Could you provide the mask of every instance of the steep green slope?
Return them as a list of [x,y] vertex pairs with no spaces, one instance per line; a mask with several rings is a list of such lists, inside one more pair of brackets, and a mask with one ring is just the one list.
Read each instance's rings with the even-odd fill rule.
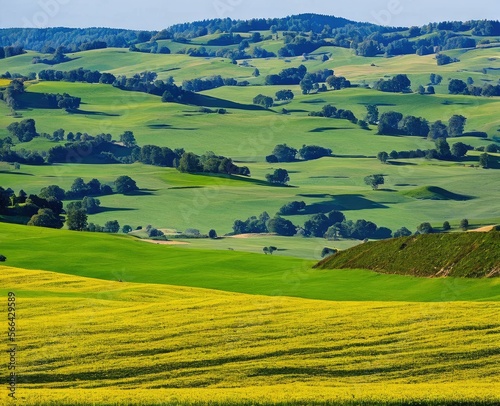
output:
[[315,267],[319,269],[369,269],[383,273],[410,275],[416,276],[437,277],[445,276],[474,278],[481,277],[494,277],[500,275],[500,232],[490,232],[488,233],[471,233],[437,234],[413,236],[364,244],[339,253],[319,263]]

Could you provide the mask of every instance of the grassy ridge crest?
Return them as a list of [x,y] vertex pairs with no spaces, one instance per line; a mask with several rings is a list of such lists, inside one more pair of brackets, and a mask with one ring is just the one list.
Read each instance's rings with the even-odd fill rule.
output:
[[474,278],[500,276],[500,232],[493,231],[488,233],[463,233],[419,235],[364,244],[339,253],[320,262],[315,267],[319,269],[368,269],[383,273],[408,275],[426,277],[440,277],[444,276]]

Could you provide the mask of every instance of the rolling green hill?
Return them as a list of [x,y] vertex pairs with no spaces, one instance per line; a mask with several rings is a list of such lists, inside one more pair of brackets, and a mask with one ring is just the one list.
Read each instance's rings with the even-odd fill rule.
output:
[[230,251],[218,251],[211,249],[188,249],[181,246],[160,245],[143,242],[131,237],[110,235],[99,233],[85,233],[20,226],[0,223],[0,241],[1,253],[7,257],[6,265],[28,269],[40,269],[61,273],[113,281],[198,287],[233,292],[272,296],[287,296],[314,299],[344,301],[390,301],[431,302],[500,300],[499,279],[459,279],[453,278],[429,279],[396,275],[381,275],[365,270],[347,271],[343,270],[313,269],[314,261],[280,256]]
[[370,269],[381,273],[396,274],[430,277],[439,277],[446,276],[471,278],[494,277],[500,276],[500,232],[493,231],[488,233],[474,232],[468,233],[434,234],[407,237],[377,242],[366,243],[344,251],[324,260],[315,266],[316,269]]

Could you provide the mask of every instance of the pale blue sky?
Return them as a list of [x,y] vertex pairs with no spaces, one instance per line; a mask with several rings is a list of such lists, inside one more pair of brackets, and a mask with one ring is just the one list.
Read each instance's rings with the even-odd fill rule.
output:
[[14,1],[1,0],[0,27],[33,27],[42,28],[54,26],[83,27],[99,26],[138,29],[158,30],[177,23],[222,17],[245,19],[256,17],[283,17],[288,15],[309,12],[339,16],[358,21],[366,21],[386,25],[402,26],[421,25],[431,22],[448,20],[489,19],[500,19],[500,2],[496,0],[353,0],[346,1],[322,0],[182,0],[178,1],[164,0],[21,0]]

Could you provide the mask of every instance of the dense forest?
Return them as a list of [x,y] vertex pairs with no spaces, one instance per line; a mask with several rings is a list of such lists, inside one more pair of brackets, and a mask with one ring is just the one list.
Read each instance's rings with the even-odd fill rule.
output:
[[[26,49],[52,54],[59,47],[63,47],[65,52],[74,52],[109,47],[129,48],[142,51],[136,44],[150,43],[145,49],[149,52],[153,49],[160,53],[167,53],[168,48],[164,47],[164,52],[158,51],[156,40],[171,40],[189,45],[192,39],[211,34],[222,34],[219,38],[208,41],[205,45],[214,46],[242,45],[230,58],[237,59],[267,57],[272,55],[259,47],[252,55],[247,55],[244,50],[249,44],[249,40],[238,33],[254,33],[251,40],[254,44],[266,39],[254,31],[270,31],[272,35],[282,35],[284,39],[284,47],[279,50],[278,57],[288,57],[312,52],[321,46],[330,45],[354,49],[359,56],[371,56],[380,55],[393,56],[407,54],[427,55],[450,49],[467,48],[488,44],[490,40],[476,38],[496,36],[500,35],[500,22],[487,20],[477,21],[432,23],[419,27],[387,27],[366,23],[359,23],[331,16],[311,14],[302,14],[285,18],[240,20],[224,19],[213,19],[175,25],[160,31],[139,31],[105,28],[47,28],[43,29],[19,28],[0,29],[0,47],[10,47],[4,52],[0,52],[0,58],[12,56],[20,52],[11,51]],[[183,51],[194,57],[221,56],[212,50],[213,55],[204,49],[192,48]]]

